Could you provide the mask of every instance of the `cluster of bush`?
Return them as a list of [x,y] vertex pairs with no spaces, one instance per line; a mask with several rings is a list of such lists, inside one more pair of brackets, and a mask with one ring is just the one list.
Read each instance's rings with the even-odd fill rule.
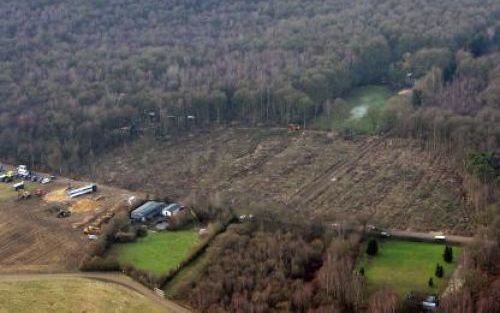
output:
[[120,243],[125,243],[132,242],[136,241],[137,238],[139,238],[147,236],[147,226],[143,225],[126,225],[124,228],[117,232],[114,236],[114,241]]
[[224,213],[218,209],[211,209],[212,214],[208,215],[204,210],[187,210],[175,216],[169,220],[169,230],[178,230],[193,226],[198,220],[196,211],[201,215],[205,214],[205,218],[216,218],[218,221],[212,224],[210,231],[200,244],[196,246],[180,264],[169,272],[163,275],[159,275],[143,270],[136,268],[129,264],[120,264],[116,258],[112,256],[107,256],[106,253],[114,243],[127,243],[136,241],[138,238],[147,236],[147,226],[130,224],[127,211],[119,212],[103,230],[103,232],[99,239],[92,243],[88,255],[80,262],[80,270],[85,271],[121,271],[146,286],[153,288],[161,288],[183,268],[194,260],[206,250],[210,243],[215,237],[226,229],[228,225],[234,222],[237,218],[231,210]]
[[231,225],[225,233],[217,237],[206,252],[206,262],[211,266],[202,270],[197,277],[183,283],[176,293],[200,311],[261,312],[356,312],[365,306],[364,298],[365,286],[363,277],[354,271],[361,238],[357,233],[341,235],[331,232],[320,222],[305,221],[275,209],[254,212],[254,217],[243,222]]
[[[445,248],[443,254],[443,260],[447,263],[452,263],[453,261],[453,250],[451,246],[445,246]],[[436,266],[435,271],[435,277],[439,278],[443,278],[444,276],[444,268],[439,262]],[[430,277],[428,282],[428,286],[430,287],[434,287],[434,281],[433,277]]]
[[113,258],[104,258],[105,254],[115,241],[116,234],[126,227],[129,223],[128,211],[122,210],[117,214],[115,215],[105,227],[103,227],[102,232],[98,239],[91,243],[87,254],[80,263],[79,268],[83,271],[112,271],[119,270],[120,268],[117,260]]
[[105,256],[110,247],[116,242],[121,243],[132,242],[139,238],[147,235],[147,228],[143,225],[131,225],[130,222],[128,212],[128,208],[124,207],[120,207],[117,214],[111,219],[109,223],[102,228],[102,232],[98,239],[90,244],[87,254],[80,263],[79,268],[83,271],[116,271],[121,269],[116,258]]

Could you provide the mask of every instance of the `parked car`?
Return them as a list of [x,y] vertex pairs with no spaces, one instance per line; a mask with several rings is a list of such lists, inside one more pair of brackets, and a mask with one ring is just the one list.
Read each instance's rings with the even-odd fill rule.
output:
[[381,231],[380,233],[380,237],[384,238],[388,238],[392,236],[391,235],[388,231]]
[[427,310],[433,310],[437,308],[439,304],[439,299],[436,297],[438,296],[430,295],[423,301],[422,302],[422,307]]
[[446,236],[442,235],[436,235],[435,237],[434,235],[434,240],[437,241],[442,242],[446,241]]

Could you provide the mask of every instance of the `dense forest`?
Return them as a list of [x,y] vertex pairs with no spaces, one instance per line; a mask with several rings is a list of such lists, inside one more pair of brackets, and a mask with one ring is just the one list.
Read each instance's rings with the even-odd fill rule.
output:
[[[368,111],[374,122],[374,134],[416,139],[429,154],[444,154],[461,167],[462,201],[478,211],[477,230],[479,241],[472,244],[464,262],[469,273],[460,292],[444,300],[440,312],[498,312],[500,248],[500,5],[498,0],[178,0],[89,0],[5,0],[0,2],[0,156],[4,162],[25,163],[32,168],[75,174],[86,173],[83,168],[102,154],[142,136],[162,140],[199,129],[222,126],[285,126],[289,123],[313,125],[318,118],[335,114],[347,93],[355,87],[371,84],[385,85],[394,90],[411,89],[408,93],[391,97],[383,108]],[[362,233],[332,234],[323,225],[300,219],[294,224],[290,212],[258,213],[251,222],[233,224],[205,251],[211,266],[204,269],[198,280],[188,285],[182,300],[206,312],[411,312],[394,292],[384,289],[367,298],[365,282],[354,266],[362,244]],[[334,130],[346,139],[352,139],[353,129]]]
[[360,238],[358,234],[351,234],[344,238],[335,236],[319,223],[305,223],[295,218],[283,219],[284,214],[268,213],[258,213],[253,221],[240,224],[234,224],[209,247],[206,257],[210,260],[210,264],[196,281],[187,281],[178,293],[204,312],[220,312],[220,308],[228,312],[357,312],[365,306],[364,299],[365,283],[361,276],[354,271],[354,260],[360,247]]
[[[363,271],[356,265],[364,246],[362,233],[335,231],[318,221],[310,223],[277,210],[257,213],[251,221],[233,224],[210,245],[205,253],[207,266],[197,275],[186,279],[175,295],[175,299],[187,302],[201,312],[256,312],[365,313],[405,313],[428,312],[421,310],[420,304],[388,287],[379,289],[375,292],[369,290]],[[463,286],[459,291],[445,297],[436,312],[445,313],[493,313],[499,310],[500,282],[498,278],[497,265],[500,260],[499,244],[500,240],[500,207],[496,207],[496,212],[490,211],[491,224],[482,235],[492,241],[488,242],[478,241],[468,246],[463,258],[466,270]]]
[[[65,172],[79,170],[82,161],[144,133],[160,137],[184,129],[234,123],[250,125],[283,124],[313,119],[324,112],[330,112],[335,100],[355,86],[371,83],[385,83],[395,88],[410,87],[420,78],[423,92],[417,94],[416,105],[433,105],[468,118],[468,123],[475,119],[494,119],[498,114],[499,70],[492,70],[496,59],[476,59],[495,51],[500,41],[500,3],[495,0],[471,0],[421,1],[401,0],[357,1],[345,0],[329,1],[317,0],[229,1],[223,0],[157,1],[95,0],[91,1],[59,0],[29,1],[23,0],[0,2],[0,157]],[[459,101],[464,95],[468,102]]]

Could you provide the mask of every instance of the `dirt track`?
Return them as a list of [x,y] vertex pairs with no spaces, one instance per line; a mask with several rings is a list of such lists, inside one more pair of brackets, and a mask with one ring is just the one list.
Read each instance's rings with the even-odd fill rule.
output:
[[[97,196],[102,196],[102,200],[98,201],[99,209],[75,210],[71,217],[62,219],[56,218],[56,213],[52,208],[55,204],[36,197],[27,200],[17,201],[15,193],[9,192],[10,185],[2,185],[0,207],[0,273],[17,273],[22,272],[45,273],[72,271],[76,270],[88,244],[88,240],[82,230],[86,220],[112,209],[114,204],[127,198],[132,193],[116,188],[101,186],[97,193],[80,198],[89,200]],[[42,188],[47,191],[65,189],[70,181],[74,187],[86,184],[82,182],[77,182],[64,178],[59,178],[53,183],[46,185],[35,185],[35,188]]]
[[[432,242],[436,242],[433,234],[408,231],[390,230],[391,235],[395,238],[401,239],[412,240],[418,240]],[[474,238],[472,237],[461,236],[451,235],[446,235],[446,242],[463,245],[468,244],[473,242]]]
[[154,302],[159,304],[165,308],[166,312],[177,313],[189,313],[190,310],[157,295],[152,291],[128,277],[122,274],[114,273],[108,273],[91,272],[87,273],[71,273],[49,274],[24,274],[0,275],[0,281],[6,282],[27,281],[52,280],[74,278],[80,278],[96,280],[119,285],[141,294],[145,296]]

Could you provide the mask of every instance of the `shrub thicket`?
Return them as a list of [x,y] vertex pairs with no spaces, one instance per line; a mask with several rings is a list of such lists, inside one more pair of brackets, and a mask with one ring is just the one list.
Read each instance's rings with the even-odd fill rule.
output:
[[444,250],[443,257],[444,261],[448,263],[451,263],[453,260],[453,251],[451,246],[446,246]]
[[376,240],[372,239],[370,240],[369,241],[366,249],[366,253],[371,256],[374,256],[378,254],[378,244]]
[[435,272],[435,276],[439,278],[442,278],[444,275],[444,269],[442,265],[438,264],[436,266]]

